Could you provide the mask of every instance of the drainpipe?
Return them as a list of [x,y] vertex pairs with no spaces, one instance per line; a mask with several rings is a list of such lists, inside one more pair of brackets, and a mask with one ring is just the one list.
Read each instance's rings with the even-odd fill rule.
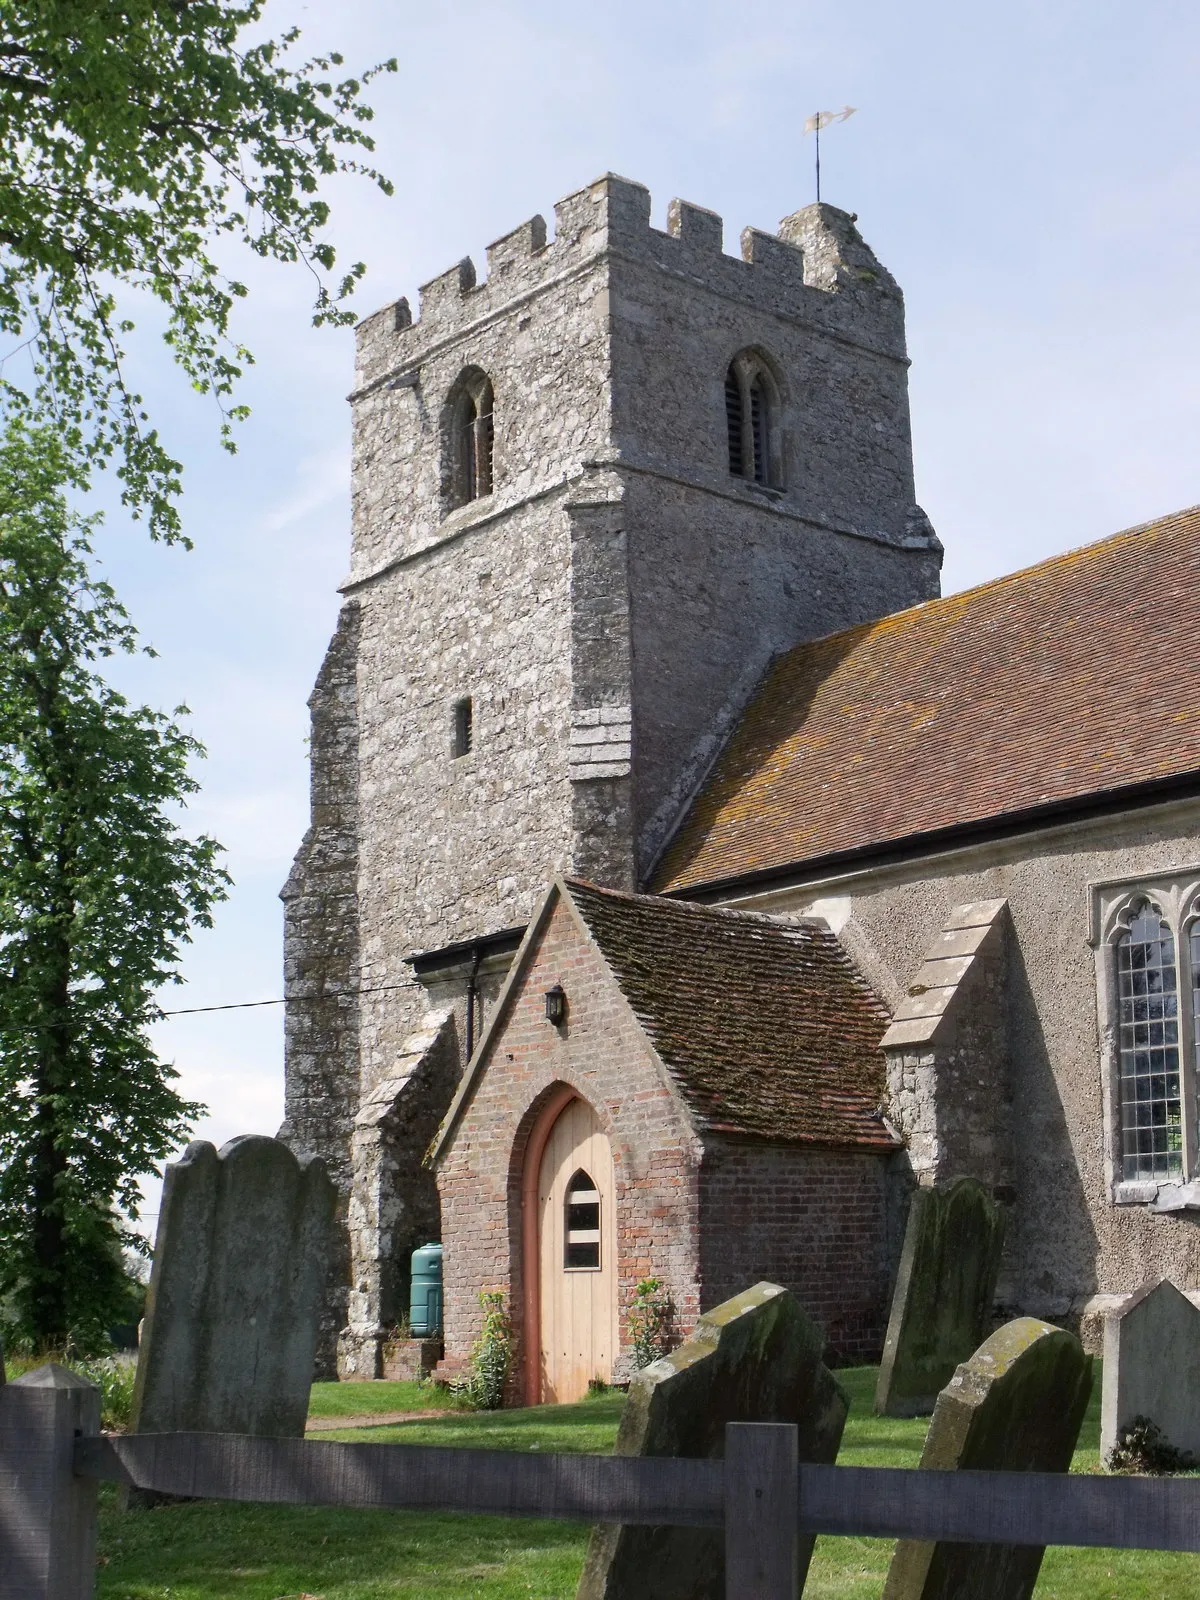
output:
[[479,998],[477,979],[482,957],[482,950],[476,945],[473,951],[473,960],[467,985],[466,1042],[466,1054],[468,1063],[474,1053],[476,1026],[476,1014]]

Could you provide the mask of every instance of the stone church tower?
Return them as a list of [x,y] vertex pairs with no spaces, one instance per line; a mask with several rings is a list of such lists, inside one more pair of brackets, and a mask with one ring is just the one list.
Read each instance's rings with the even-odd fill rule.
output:
[[422,288],[417,320],[402,299],[359,326],[354,389],[353,547],[342,615],[312,697],[312,821],[286,886],[287,1139],[327,1160],[347,1203],[324,1346],[328,1362],[339,1332],[342,1369],[373,1375],[383,1330],[403,1314],[408,1252],[438,1232],[436,1189],[420,1165],[531,909],[557,869],[612,887],[640,886],[772,656],[789,646],[937,595],[941,547],[914,500],[902,294],[842,210],[814,204],[785,219],[777,235],[745,230],[740,259],[724,254],[719,216],[672,201],[666,233],[651,228],[649,193],[609,174],[557,205],[553,241],[538,216],[489,247],[485,282],[467,259]]

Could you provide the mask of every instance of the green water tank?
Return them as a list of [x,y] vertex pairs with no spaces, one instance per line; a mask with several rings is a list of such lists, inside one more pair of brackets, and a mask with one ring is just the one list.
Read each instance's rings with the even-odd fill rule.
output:
[[429,1243],[414,1251],[411,1260],[410,1321],[411,1335],[415,1338],[431,1338],[440,1335],[442,1330],[442,1270],[443,1248],[440,1243]]

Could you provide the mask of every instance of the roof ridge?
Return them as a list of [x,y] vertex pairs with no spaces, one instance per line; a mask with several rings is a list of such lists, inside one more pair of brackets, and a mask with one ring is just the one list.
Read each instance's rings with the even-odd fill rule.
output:
[[1200,771],[1200,665],[1178,651],[1177,640],[1200,629],[1200,505],[1142,523],[966,590],[795,645],[774,659],[697,793],[690,800],[653,868],[652,887],[672,895],[869,848],[934,837],[943,849],[952,830],[989,823]]
[[833,939],[840,950],[841,946],[823,918],[815,917],[785,921],[768,913],[745,910],[735,907],[719,906],[658,893],[618,890],[564,874],[562,880],[574,897],[577,888],[612,901],[650,907],[670,913],[695,914],[714,920],[723,920],[740,926],[755,924],[781,934],[810,933]]
[[806,640],[802,640],[778,653],[769,664],[758,686],[783,662],[831,641],[869,635],[873,631],[940,608],[961,605],[986,592],[1011,585],[1038,572],[1050,570],[1086,554],[1096,553],[1121,541],[1157,530],[1190,517],[1200,518],[1200,502],[1184,508],[1079,544],[1008,573],[984,580],[965,589],[957,590]]

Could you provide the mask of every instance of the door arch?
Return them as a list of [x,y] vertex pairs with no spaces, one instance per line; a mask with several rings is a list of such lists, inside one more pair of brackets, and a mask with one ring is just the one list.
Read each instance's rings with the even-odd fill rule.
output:
[[525,1177],[527,1326],[532,1337],[527,1340],[526,1396],[528,1401],[566,1402],[583,1397],[592,1378],[610,1381],[618,1349],[615,1175],[609,1140],[592,1106],[568,1090],[547,1105],[529,1147]]

